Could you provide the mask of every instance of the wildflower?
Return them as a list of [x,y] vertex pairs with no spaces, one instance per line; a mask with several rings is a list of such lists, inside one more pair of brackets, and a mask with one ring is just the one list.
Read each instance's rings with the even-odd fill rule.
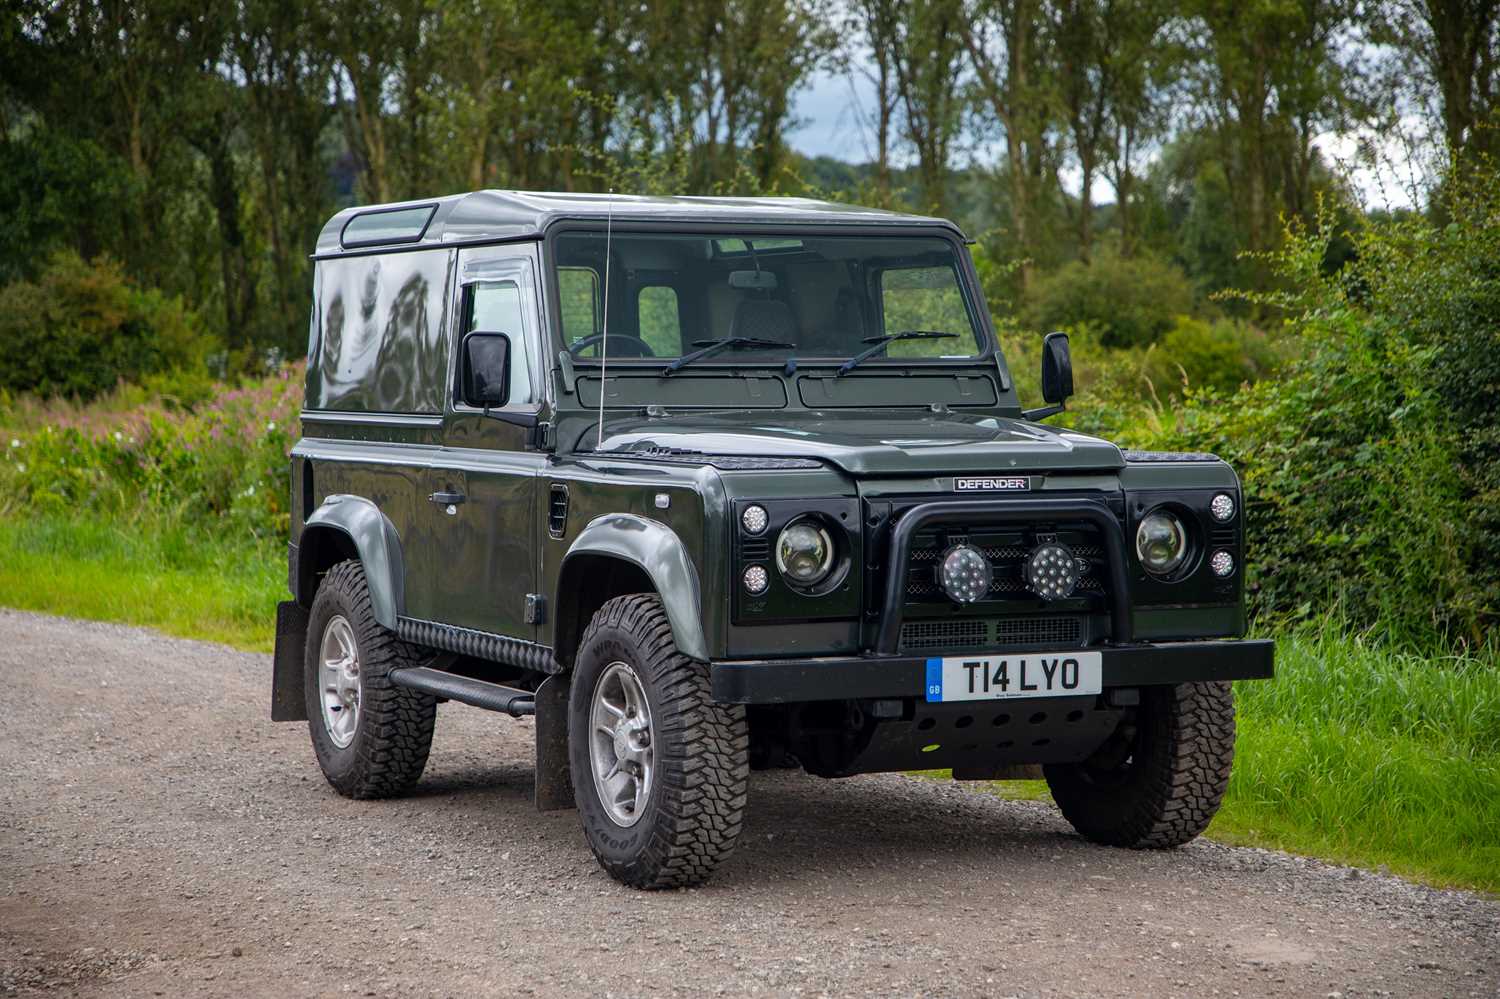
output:
[[277,426],[276,421],[270,421],[267,425],[268,431],[275,431]]
[[119,431],[115,431],[113,436],[117,442],[123,440],[123,434]]
[[24,473],[27,466],[23,463],[18,463],[17,468],[18,473]]

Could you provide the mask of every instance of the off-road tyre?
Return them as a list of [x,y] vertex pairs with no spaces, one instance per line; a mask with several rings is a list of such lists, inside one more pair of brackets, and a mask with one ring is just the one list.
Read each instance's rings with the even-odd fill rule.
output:
[[1063,815],[1082,836],[1096,843],[1129,848],[1172,848],[1191,841],[1206,828],[1218,810],[1230,777],[1234,752],[1235,718],[1232,690],[1229,682],[1203,682],[1142,688],[1141,703],[1106,745],[1083,763],[1044,766],[1044,773],[1053,797]]
[[[610,599],[593,617],[581,638],[569,695],[569,755],[576,800],[586,839],[601,866],[618,881],[636,888],[659,889],[700,885],[731,855],[741,831],[748,793],[748,727],[743,706],[713,703],[707,668],[678,651],[661,599],[652,593]],[[622,827],[610,815],[595,786],[590,755],[591,710],[597,682],[614,661],[628,664],[639,678],[651,715],[655,752],[654,777],[645,806],[632,826]]]
[[[336,564],[324,577],[311,607],[304,663],[306,704],[310,733],[317,760],[329,784],[343,796],[360,800],[399,796],[419,780],[428,758],[435,722],[437,701],[433,696],[395,686],[386,678],[392,670],[417,664],[417,651],[375,620],[364,571],[359,561],[351,560]],[[320,649],[327,624],[335,615],[341,615],[350,623],[358,651],[361,682],[360,715],[353,739],[346,748],[336,746],[324,723],[319,686]]]

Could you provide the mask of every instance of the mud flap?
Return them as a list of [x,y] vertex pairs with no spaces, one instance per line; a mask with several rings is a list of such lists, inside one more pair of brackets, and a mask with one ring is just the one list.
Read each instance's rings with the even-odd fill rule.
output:
[[272,721],[307,721],[304,669],[309,612],[294,601],[284,601],[277,604],[271,711]]
[[570,674],[549,675],[542,683],[535,694],[535,803],[538,811],[551,811],[576,808],[573,786],[570,775],[567,726]]

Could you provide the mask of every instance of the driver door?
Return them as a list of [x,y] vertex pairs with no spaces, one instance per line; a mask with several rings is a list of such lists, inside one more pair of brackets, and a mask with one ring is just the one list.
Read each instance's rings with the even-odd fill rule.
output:
[[[526,620],[527,595],[536,590],[538,547],[535,527],[538,480],[546,455],[531,448],[532,430],[524,425],[526,418],[540,418],[543,411],[542,330],[536,244],[461,249],[457,264],[459,293],[453,318],[453,346],[442,450],[427,474],[428,515],[436,520],[434,535],[443,539],[435,558],[428,559],[428,592],[435,596],[435,621],[534,642],[538,626]],[[503,332],[511,339],[509,397],[506,405],[487,414],[464,403],[459,392],[458,374],[464,334],[477,330]]]

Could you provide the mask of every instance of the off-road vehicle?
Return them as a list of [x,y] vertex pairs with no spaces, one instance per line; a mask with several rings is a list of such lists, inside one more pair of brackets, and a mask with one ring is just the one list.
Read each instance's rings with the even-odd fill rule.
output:
[[995,334],[962,233],[948,221],[797,199],[644,198],[484,191],[339,212],[318,238],[301,438],[291,454],[290,600],[278,609],[272,717],[307,721],[318,763],[337,792],[360,799],[400,794],[421,777],[439,704],[450,700],[534,720],[537,806],[578,808],[589,847],[614,878],[642,888],[700,883],[728,857],[741,830],[751,769],[796,765],[820,777],[947,768],[959,780],[1043,774],[1063,815],[1087,839],[1127,847],[1174,847],[1201,833],[1220,803],[1235,741],[1230,680],[1272,675],[1271,643],[1233,640],[1244,634],[1244,501],[1235,472],[1210,454],[1136,452],[1043,422],[1073,390],[1067,338],[1053,333],[1042,346],[1042,407],[1024,410]]

